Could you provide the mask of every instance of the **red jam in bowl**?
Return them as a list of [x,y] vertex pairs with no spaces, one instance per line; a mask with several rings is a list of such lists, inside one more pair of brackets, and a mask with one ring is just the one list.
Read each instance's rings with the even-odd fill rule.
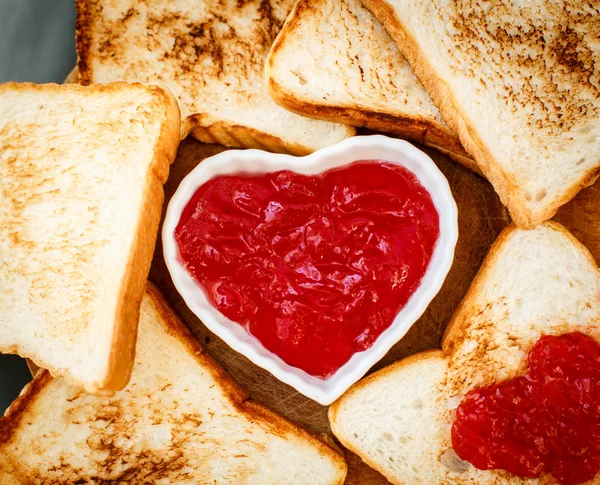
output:
[[360,161],[310,177],[289,171],[216,177],[201,186],[184,209],[175,233],[181,260],[189,274],[201,285],[212,304],[229,319],[242,325],[267,348],[289,364],[320,378],[329,377],[356,353],[369,348],[381,333],[387,329],[418,287],[426,271],[439,235],[439,215],[428,192],[411,172],[399,165],[378,161]]
[[496,385],[471,391],[458,407],[456,420],[452,428],[452,444],[457,455],[479,469],[502,469],[524,478],[533,478],[549,472],[563,485],[580,484],[592,479],[600,469],[600,345],[593,339],[581,333],[571,333],[560,336],[544,336],[535,344],[528,356],[529,367],[525,375]]

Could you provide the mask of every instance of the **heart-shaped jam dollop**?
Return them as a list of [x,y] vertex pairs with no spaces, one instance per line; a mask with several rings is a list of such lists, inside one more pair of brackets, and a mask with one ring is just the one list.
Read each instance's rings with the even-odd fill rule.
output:
[[201,285],[212,304],[229,319],[242,325],[268,349],[289,364],[318,377],[328,377],[349,360],[354,353],[366,350],[391,323],[417,288],[426,271],[439,235],[439,216],[429,194],[413,173],[399,165],[380,161],[360,161],[316,175],[303,175],[289,171],[219,176],[202,185],[187,204],[175,232],[181,260],[187,270]]
[[544,473],[550,473],[563,485],[580,484],[592,479],[600,469],[600,346],[593,338],[577,332],[558,336],[544,336],[535,344],[528,356],[529,369],[524,376],[484,388],[472,390],[458,407],[456,420],[452,428],[452,444],[458,456],[480,469],[503,469],[515,475],[526,478],[537,477]]

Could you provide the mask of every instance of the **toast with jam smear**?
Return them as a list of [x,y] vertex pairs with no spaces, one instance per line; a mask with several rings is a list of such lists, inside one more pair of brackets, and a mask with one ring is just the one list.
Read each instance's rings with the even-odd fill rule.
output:
[[583,188],[594,182],[600,172],[600,68],[600,5],[598,1],[495,0],[489,1],[475,0],[453,1],[431,0],[363,0],[364,5],[381,21],[413,68],[451,129],[458,134],[465,149],[474,159],[510,211],[514,222],[521,227],[530,228],[554,215],[558,208],[570,200]]
[[160,483],[181,484],[255,484],[342,485],[346,474],[346,463],[339,453],[313,436],[251,399],[207,354],[170,309],[156,288],[149,284],[141,308],[137,352],[131,380],[126,388],[110,397],[90,395],[61,378],[52,378],[47,371],[40,371],[0,420],[0,484],[32,484],[117,483],[140,484]]
[[179,143],[179,112],[176,100],[167,90],[154,86],[118,83],[85,87],[77,85],[41,85],[8,83],[0,86],[0,215],[0,352],[18,354],[92,392],[115,391],[127,384],[133,363],[139,311],[157,234],[163,199],[163,184],[166,180]]
[[329,417],[333,432],[344,445],[395,484],[409,485],[454,483],[459,485],[556,483],[548,473],[536,478],[525,479],[502,470],[481,470],[459,458],[452,445],[451,431],[458,407],[468,392],[524,375],[528,367],[528,354],[543,334],[552,336],[580,332],[600,342],[600,273],[590,253],[562,226],[549,222],[528,231],[511,226],[502,233],[494,244],[461,304],[453,316],[442,343],[442,349],[420,353],[391,365],[362,380],[330,407]]
[[476,164],[464,150],[456,134],[448,127],[410,66],[382,26],[358,0],[300,0],[295,6],[274,43],[266,62],[265,70],[269,92],[277,103],[294,112],[317,119],[363,127],[417,141],[438,149],[469,168],[480,173]]
[[335,143],[353,135],[355,130],[348,126],[309,119],[290,112],[276,105],[267,94],[263,76],[264,61],[273,41],[294,4],[294,0],[253,0],[241,2],[209,0],[184,1],[157,0],[150,2],[138,0],[77,0],[77,48],[79,59],[80,80],[83,84],[117,81],[159,82],[167,86],[177,97],[182,113],[181,139],[190,134],[205,143],[217,143],[232,147],[256,148],[302,155]]

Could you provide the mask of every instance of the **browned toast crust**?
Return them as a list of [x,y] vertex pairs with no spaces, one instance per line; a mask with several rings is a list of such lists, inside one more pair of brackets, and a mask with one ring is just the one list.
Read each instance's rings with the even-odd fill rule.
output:
[[40,391],[49,383],[54,379],[47,370],[41,369],[33,380],[25,386],[19,395],[7,409],[4,413],[4,417],[0,417],[0,442],[4,443],[8,441],[13,433],[18,430],[25,410],[36,398]]
[[127,269],[121,284],[121,296],[116,318],[116,323],[106,381],[99,384],[98,389],[119,390],[126,386],[130,378],[134,360],[137,335],[137,325],[131,322],[138,322],[141,303],[144,293],[156,242],[161,216],[164,194],[163,186],[169,174],[170,165],[175,159],[179,142],[179,110],[176,100],[164,90],[154,87],[150,87],[162,96],[165,109],[164,119],[169,121],[163,125],[162,130],[153,148],[154,158],[147,174],[144,194],[133,245],[129,253]]
[[369,110],[359,106],[329,106],[298,100],[289,92],[273,79],[268,79],[268,86],[269,92],[276,102],[285,108],[300,115],[322,120],[362,127],[379,132],[392,134],[402,138],[407,138],[439,150],[467,168],[482,175],[481,171],[475,162],[462,147],[457,139],[427,120],[418,119],[414,117],[404,117],[383,112]]
[[224,122],[202,122],[202,115],[196,115],[189,118],[189,122],[191,126],[190,133],[196,139],[204,143],[215,144],[220,144],[229,147],[250,147],[276,153],[290,154],[298,156],[302,156],[310,154],[312,150],[299,144],[285,141],[280,138],[264,132],[245,126]]

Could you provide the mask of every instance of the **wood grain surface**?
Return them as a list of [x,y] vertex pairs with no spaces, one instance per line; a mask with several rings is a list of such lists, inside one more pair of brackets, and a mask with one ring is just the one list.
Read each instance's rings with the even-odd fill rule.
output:
[[[467,290],[485,255],[498,234],[511,222],[508,212],[486,180],[434,150],[418,146],[427,152],[447,178],[458,207],[459,221],[459,236],[453,265],[445,283],[424,314],[404,337],[370,372],[377,370],[413,353],[439,346],[446,325]],[[187,307],[173,285],[162,255],[162,247],[159,234],[149,278],[155,283],[210,354],[256,399],[261,401],[279,413],[319,435],[326,435],[334,439],[327,420],[327,408],[305,397],[234,351],[208,330]],[[570,203],[561,208],[554,219],[564,225],[587,246],[596,260],[600,261],[600,184],[595,184],[579,193]],[[168,203],[183,178],[203,160],[226,149],[218,145],[203,144],[188,136],[181,144],[165,188],[165,204],[163,208],[163,218]],[[343,448],[349,467],[346,485],[383,485],[389,483],[384,477],[363,463],[356,455]],[[65,82],[77,82],[77,73],[75,69]]]

